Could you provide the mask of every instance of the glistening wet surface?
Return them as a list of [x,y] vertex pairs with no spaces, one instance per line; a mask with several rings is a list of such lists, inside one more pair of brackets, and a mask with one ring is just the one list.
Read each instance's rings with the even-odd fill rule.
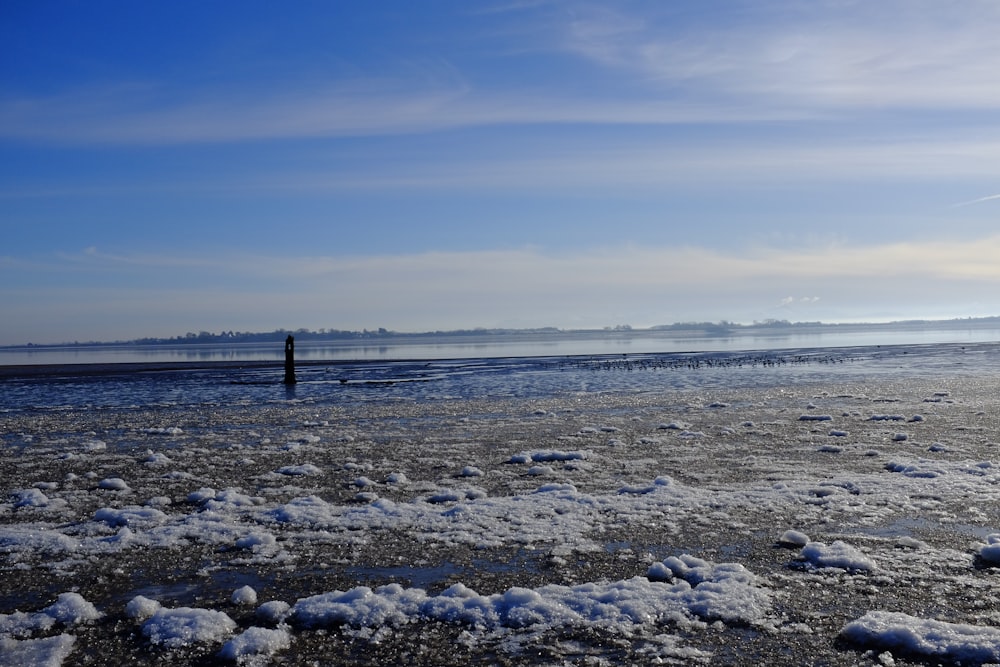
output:
[[[907,647],[847,640],[844,629],[875,610],[903,614],[913,633],[932,620],[975,628],[977,642],[1000,621],[993,604],[1000,582],[991,557],[1000,499],[1000,384],[988,368],[972,373],[953,349],[923,350],[919,373],[887,353],[893,370],[858,371],[876,360],[839,365],[833,376],[819,363],[773,368],[747,389],[740,367],[702,364],[681,370],[616,366],[545,370],[572,382],[556,392],[514,387],[516,375],[501,373],[499,397],[477,399],[392,393],[332,395],[272,387],[267,401],[229,395],[235,385],[167,405],[160,389],[149,389],[150,404],[63,394],[50,407],[11,405],[2,416],[0,532],[0,632],[27,647],[63,635],[75,638],[69,664],[98,664],[109,649],[137,664],[210,664],[225,642],[260,627],[285,640],[256,644],[260,664],[351,664],[375,660],[428,664],[549,664],[555,662],[703,664],[875,664],[917,664],[928,659]],[[95,621],[43,611],[68,592],[82,597],[103,615]],[[220,636],[199,624],[203,612],[220,612],[236,624]],[[170,619],[187,621],[193,630],[183,641],[168,633]],[[980,665],[956,648],[932,661]],[[683,378],[683,390],[665,387],[664,372]],[[161,615],[146,617],[134,610],[156,603]],[[576,390],[583,376],[597,391]]]

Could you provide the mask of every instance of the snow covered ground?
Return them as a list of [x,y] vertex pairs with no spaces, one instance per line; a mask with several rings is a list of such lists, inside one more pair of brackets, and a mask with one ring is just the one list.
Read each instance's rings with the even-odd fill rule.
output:
[[726,389],[583,392],[545,398],[356,402],[277,400],[257,405],[167,405],[15,412],[0,418],[0,664],[100,664],[109,653],[130,664],[471,664],[983,664],[1000,661],[1000,380],[988,376],[899,373],[869,381]]

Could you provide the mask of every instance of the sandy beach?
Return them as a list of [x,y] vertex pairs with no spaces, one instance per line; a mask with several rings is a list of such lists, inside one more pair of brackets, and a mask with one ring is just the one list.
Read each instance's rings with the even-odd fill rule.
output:
[[263,406],[143,407],[127,410],[65,410],[3,416],[0,456],[0,657],[37,659],[37,664],[103,664],[110,653],[131,664],[455,664],[982,664],[1000,660],[998,574],[992,569],[1000,480],[997,456],[1000,380],[940,379],[803,385],[772,389],[580,394],[547,399],[401,401],[346,407],[278,402]]

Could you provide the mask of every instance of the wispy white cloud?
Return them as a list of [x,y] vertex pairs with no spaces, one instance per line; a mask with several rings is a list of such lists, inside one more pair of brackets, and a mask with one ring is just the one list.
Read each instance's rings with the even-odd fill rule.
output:
[[[334,285],[368,286],[397,291],[420,284],[429,294],[503,292],[517,293],[522,289],[576,290],[587,293],[608,288],[654,291],[683,285],[685,289],[720,290],[742,280],[794,280],[834,282],[838,279],[915,278],[922,280],[972,279],[1000,283],[1000,235],[966,241],[929,240],[865,245],[837,243],[795,248],[752,248],[739,252],[693,246],[651,247],[628,244],[556,253],[535,248],[479,251],[425,252],[415,254],[352,256],[275,256],[251,254],[210,255],[105,254],[92,247],[75,254],[58,254],[50,263],[34,265],[38,271],[75,270],[83,274],[91,270],[122,269],[140,274],[155,271],[198,271],[240,279],[252,290],[273,282],[281,290],[294,283],[309,292],[311,285],[321,285],[324,291]],[[800,300],[819,300],[815,294]]]
[[[939,109],[995,109],[1000,103],[1000,91],[993,84],[1000,61],[994,38],[1000,25],[1000,8],[993,2],[973,1],[958,5],[928,1],[899,0],[883,2],[758,3],[733,9],[732,14],[685,31],[683,11],[667,4],[654,9],[619,4],[584,7],[564,24],[560,44],[568,51],[601,64],[648,77],[666,86],[681,86],[686,93],[778,106],[785,105],[832,110],[902,108]],[[713,10],[705,7],[703,18]]]
[[994,194],[958,203],[953,205],[954,208],[957,208],[971,205],[989,201],[1000,199],[1000,194]]
[[779,305],[784,307],[799,304],[813,304],[820,301],[820,297],[812,296],[814,297],[800,297],[788,296],[780,299]]
[[723,146],[711,144],[689,147],[652,140],[643,147],[620,144],[614,148],[595,145],[548,152],[543,149],[528,155],[514,157],[503,155],[460,156],[453,160],[416,161],[395,165],[385,165],[375,173],[365,173],[364,169],[331,173],[273,174],[258,186],[312,189],[400,188],[433,189],[462,187],[539,189],[556,187],[643,188],[685,185],[716,187],[720,183],[745,183],[822,181],[855,182],[927,180],[1000,179],[1000,138],[974,140],[957,137],[947,140],[909,138],[874,140],[847,138],[814,139],[806,142],[755,141],[746,139]]
[[676,15],[685,13],[671,4],[588,3],[527,5],[524,21],[545,27],[532,29],[537,58],[554,49],[576,57],[585,69],[574,71],[573,81],[600,67],[626,73],[630,84],[612,92],[602,86],[593,91],[561,85],[557,69],[549,85],[496,86],[451,63],[429,67],[418,76],[389,72],[366,79],[314,82],[309,86],[259,81],[250,88],[232,84],[215,89],[180,89],[169,83],[131,82],[70,90],[46,97],[18,96],[11,91],[0,99],[0,138],[28,141],[141,145],[398,134],[455,128],[527,124],[613,124],[742,123],[785,120],[852,118],[854,113],[897,109],[982,111],[1000,109],[1000,87],[994,85],[1000,59],[994,36],[1000,31],[1000,5],[974,0],[961,4],[896,0],[877,3],[763,4],[711,22],[711,8],[700,11],[705,21],[692,30]]
[[327,138],[423,133],[447,129],[505,125],[553,124],[664,125],[687,123],[724,123],[803,119],[803,112],[775,109],[741,109],[722,107],[705,102],[686,102],[652,98],[627,100],[564,94],[539,90],[513,90],[506,92],[484,92],[461,86],[415,90],[386,82],[376,86],[274,91],[261,98],[246,93],[218,96],[212,93],[188,93],[182,102],[167,94],[151,95],[149,101],[138,105],[127,89],[119,91],[79,91],[55,97],[0,101],[0,138],[11,140],[82,144],[154,145],[192,143],[221,143],[270,139]]
[[[786,316],[788,305],[808,306],[809,319],[844,320],[920,317],[922,312],[958,316],[978,314],[1000,288],[1000,235],[967,243],[941,242],[883,244],[869,247],[827,246],[789,250],[761,248],[738,255],[698,247],[656,248],[616,246],[558,255],[529,248],[505,251],[352,257],[234,255],[210,258],[136,256],[124,259],[85,252],[75,259],[59,258],[63,271],[76,271],[73,287],[54,289],[39,287],[0,292],[10,318],[33,323],[37,330],[16,342],[86,338],[86,323],[116,322],[129,331],[115,337],[171,335],[189,330],[270,329],[281,327],[386,328],[415,331],[478,326],[602,326],[625,322],[641,326],[696,319],[749,321]],[[128,268],[129,275],[109,286],[91,278],[94,264]],[[198,279],[189,285],[148,276],[194,273]],[[788,298],[789,286],[809,296]]]
[[[569,145],[533,145],[523,150],[494,146],[456,153],[396,150],[397,160],[373,147],[368,158],[341,160],[332,153],[329,161],[287,159],[276,171],[267,160],[238,170],[207,171],[194,177],[184,172],[152,176],[142,173],[121,175],[112,187],[100,182],[88,184],[79,177],[71,188],[23,185],[0,186],[0,200],[126,196],[139,193],[157,195],[199,195],[363,193],[395,191],[512,191],[551,194],[561,189],[587,193],[621,191],[662,193],[680,188],[694,192],[735,185],[861,184],[917,182],[941,184],[1000,181],[1000,133],[986,132],[977,140],[958,132],[947,138],[884,137],[879,139],[826,137],[799,141],[748,137],[722,145],[710,141],[694,146],[654,138],[641,143],[586,138]],[[940,209],[961,207],[997,199],[998,194],[954,204],[943,198]]]
[[[401,159],[395,160],[372,151],[373,162],[349,160],[344,166],[299,166],[291,160],[274,172],[266,162],[245,173],[207,173],[194,180],[183,174],[131,182],[123,179],[110,191],[105,185],[78,185],[70,190],[0,189],[0,199],[151,193],[296,193],[406,191],[521,191],[550,193],[555,190],[585,188],[582,192],[657,191],[681,187],[691,190],[716,189],[722,184],[737,185],[830,183],[958,182],[1000,180],[1000,135],[969,139],[960,135],[947,138],[815,138],[808,141],[788,141],[747,138],[722,145],[713,142],[692,146],[651,139],[640,144],[586,139],[567,146],[533,146],[524,151],[491,146],[451,155],[397,152]],[[990,200],[988,196],[961,205]]]

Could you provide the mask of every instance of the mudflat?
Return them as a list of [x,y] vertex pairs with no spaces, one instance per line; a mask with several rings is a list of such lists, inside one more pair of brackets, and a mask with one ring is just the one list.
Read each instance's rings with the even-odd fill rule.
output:
[[994,562],[1000,492],[1000,381],[936,378],[744,389],[585,393],[554,398],[410,401],[315,405],[288,400],[261,405],[161,405],[107,410],[63,409],[0,416],[0,656],[38,658],[45,664],[99,664],[112,653],[133,664],[210,664],[222,659],[247,664],[357,664],[381,661],[414,664],[921,664],[926,661],[975,665],[1000,660]]

